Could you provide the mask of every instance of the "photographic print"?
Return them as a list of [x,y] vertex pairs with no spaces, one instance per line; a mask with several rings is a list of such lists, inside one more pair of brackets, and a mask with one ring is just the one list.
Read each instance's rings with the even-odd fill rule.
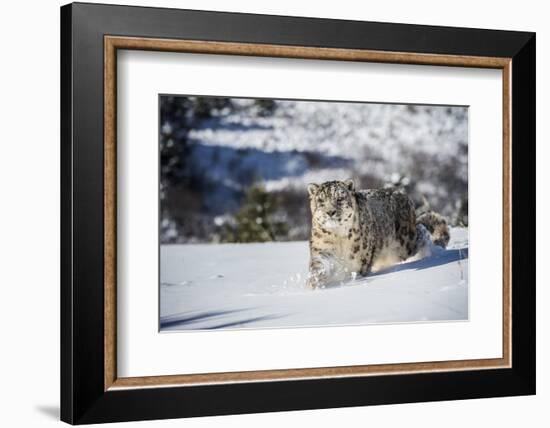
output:
[[390,323],[468,320],[468,108],[464,106],[398,104],[312,100],[271,99],[159,94],[160,331],[306,327]]

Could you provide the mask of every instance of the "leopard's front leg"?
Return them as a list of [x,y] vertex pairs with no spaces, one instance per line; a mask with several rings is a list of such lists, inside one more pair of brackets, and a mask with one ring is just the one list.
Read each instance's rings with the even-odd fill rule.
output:
[[322,256],[312,256],[310,262],[309,271],[308,275],[307,282],[308,287],[314,289],[322,286],[327,283],[330,276],[329,267],[326,261]]

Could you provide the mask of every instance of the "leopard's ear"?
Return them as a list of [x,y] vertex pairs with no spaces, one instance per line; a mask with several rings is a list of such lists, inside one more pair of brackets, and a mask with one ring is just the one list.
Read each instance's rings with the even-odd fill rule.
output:
[[353,179],[348,179],[344,181],[345,185],[347,186],[348,190],[353,191],[355,190],[355,187]]
[[318,190],[319,186],[319,185],[313,183],[309,183],[311,184],[308,184],[307,189],[310,197],[316,196],[315,195]]

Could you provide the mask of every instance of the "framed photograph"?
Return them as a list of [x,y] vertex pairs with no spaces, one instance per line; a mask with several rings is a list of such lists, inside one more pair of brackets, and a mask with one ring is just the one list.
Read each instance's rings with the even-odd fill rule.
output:
[[61,276],[61,420],[77,424],[535,394],[535,33],[75,3],[61,7]]

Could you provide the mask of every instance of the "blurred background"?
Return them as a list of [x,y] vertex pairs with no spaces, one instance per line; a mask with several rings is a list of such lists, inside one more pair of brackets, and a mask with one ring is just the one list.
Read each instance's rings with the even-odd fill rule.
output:
[[468,226],[468,108],[463,107],[231,98],[223,97],[160,96],[160,238],[162,244],[179,243],[258,242],[308,240],[310,221],[309,204],[306,187],[308,183],[353,178],[358,188],[403,187],[419,207],[429,206],[447,217],[452,225]]

